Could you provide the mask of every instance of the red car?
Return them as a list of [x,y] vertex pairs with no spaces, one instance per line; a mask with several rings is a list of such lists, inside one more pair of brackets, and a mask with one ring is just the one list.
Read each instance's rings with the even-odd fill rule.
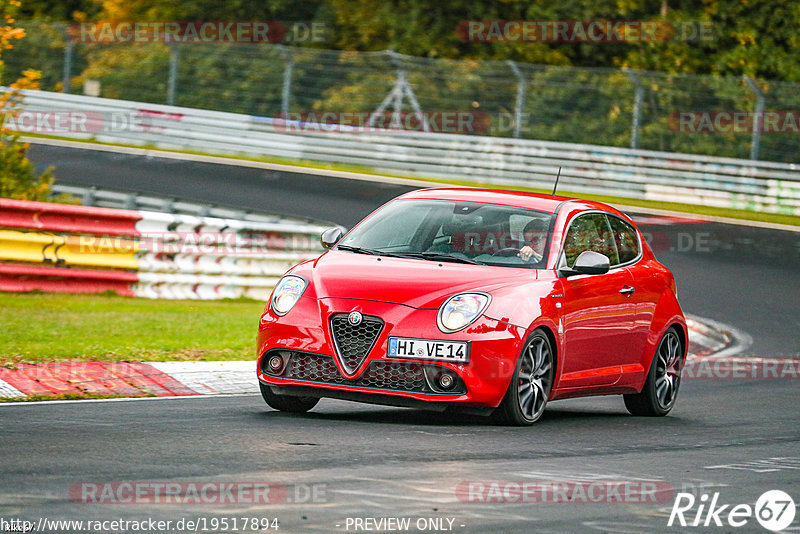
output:
[[344,236],[336,227],[321,234],[326,253],[293,267],[277,284],[259,321],[257,373],[264,399],[274,409],[301,413],[313,408],[321,397],[439,410],[454,407],[495,415],[511,424],[528,425],[540,418],[548,401],[582,396],[622,394],[628,411],[636,415],[664,416],[674,407],[687,346],[687,331],[671,272],[659,263],[631,219],[614,208],[597,202],[520,192],[454,188],[418,190],[402,195],[379,208]]

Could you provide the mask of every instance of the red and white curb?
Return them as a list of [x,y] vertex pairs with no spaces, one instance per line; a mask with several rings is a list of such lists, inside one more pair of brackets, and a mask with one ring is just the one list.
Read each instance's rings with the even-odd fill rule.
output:
[[[143,363],[121,362],[110,363],[96,362],[58,362],[33,365],[25,364],[10,367],[0,367],[0,397],[11,399],[34,395],[51,396],[67,394],[80,395],[119,395],[128,397],[147,396],[167,397],[224,394],[250,394],[259,392],[254,361],[194,361],[190,362],[159,362]],[[730,356],[747,348],[750,342],[749,336],[730,327],[704,318],[692,317],[687,319],[690,332],[689,363],[712,358],[717,362],[730,360]]]

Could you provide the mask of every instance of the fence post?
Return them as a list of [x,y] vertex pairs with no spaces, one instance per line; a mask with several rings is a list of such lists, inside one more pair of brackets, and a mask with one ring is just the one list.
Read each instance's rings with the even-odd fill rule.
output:
[[635,87],[634,105],[631,132],[631,148],[636,150],[639,146],[639,136],[641,117],[641,105],[643,97],[644,88],[640,81],[633,71],[627,68],[622,69],[633,83]]
[[751,91],[755,94],[756,98],[755,115],[753,123],[753,130],[751,140],[750,160],[759,160],[760,140],[763,121],[764,108],[765,100],[763,92],[756,82],[748,76],[743,77]]
[[515,115],[513,138],[520,138],[520,133],[522,121],[522,109],[524,105],[526,94],[527,83],[519,68],[513,60],[507,60],[507,63],[516,76],[518,81],[517,86],[516,98],[514,115]]
[[167,105],[175,105],[175,102],[177,94],[177,79],[179,59],[179,51],[176,43],[170,43],[169,46],[170,50],[169,71],[167,101]]
[[64,58],[62,81],[62,91],[66,94],[70,93],[71,87],[71,75],[73,58],[74,44],[70,36],[66,27],[62,25],[58,25],[65,39]]
[[278,45],[278,48],[285,62],[283,81],[281,104],[281,114],[284,119],[288,119],[291,94],[291,89],[293,70],[293,61],[290,52],[282,45]]

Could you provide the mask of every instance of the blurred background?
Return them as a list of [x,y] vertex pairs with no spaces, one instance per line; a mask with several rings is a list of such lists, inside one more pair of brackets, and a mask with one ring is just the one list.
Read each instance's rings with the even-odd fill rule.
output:
[[[373,111],[406,83],[411,90],[396,102],[407,110],[417,103],[422,110],[468,110],[492,117],[488,135],[788,162],[797,162],[800,137],[797,131],[756,137],[747,129],[712,134],[681,131],[675,125],[675,112],[800,110],[800,39],[796,32],[800,3],[794,0],[758,2],[691,0],[686,1],[584,0],[557,2],[499,1],[495,2],[441,1],[306,0],[302,2],[241,0],[221,3],[208,0],[28,0],[16,8],[16,24],[27,36],[3,53],[6,85],[29,69],[41,71],[40,89],[272,117],[298,111]],[[285,31],[277,42],[237,43],[90,42],[76,35],[76,27],[100,21],[280,21]],[[671,30],[657,40],[622,39],[617,41],[466,39],[462,28],[469,21],[651,21]]]

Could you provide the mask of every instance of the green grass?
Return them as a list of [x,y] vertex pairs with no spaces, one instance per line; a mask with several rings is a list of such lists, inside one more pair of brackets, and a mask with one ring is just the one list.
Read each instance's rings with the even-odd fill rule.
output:
[[69,393],[54,395],[43,395],[39,394],[22,397],[0,397],[0,403],[7,402],[31,402],[61,400],[75,400],[98,399],[128,398],[133,397],[137,398],[156,397],[156,395],[142,392],[142,394],[138,395],[106,394],[108,395],[98,394],[93,394],[84,392],[80,394],[76,393]]
[[12,368],[14,364],[56,361],[164,361],[187,360],[251,360],[255,358],[256,333],[264,302],[252,300],[187,301],[138,299],[109,294],[91,295],[25,293],[0,293],[0,364]]
[[[552,191],[518,186],[506,186],[487,183],[483,184],[469,181],[446,180],[422,176],[411,176],[403,174],[380,172],[368,167],[355,165],[291,159],[269,156],[255,156],[205,153],[196,151],[167,149],[160,148],[153,145],[129,145],[113,143],[102,143],[91,140],[75,140],[74,141],[125,147],[156,150],[186,154],[204,155],[236,160],[253,161],[314,169],[332,170],[398,178],[409,180],[472,187],[481,187],[548,193]],[[692,214],[782,224],[793,226],[800,226],[800,216],[780,213],[771,213],[742,209],[723,208],[700,205],[653,201],[627,198],[613,195],[613,191],[608,195],[596,195],[572,192],[559,189],[559,195],[622,205],[661,209]],[[61,139],[55,136],[31,134],[26,136]]]

